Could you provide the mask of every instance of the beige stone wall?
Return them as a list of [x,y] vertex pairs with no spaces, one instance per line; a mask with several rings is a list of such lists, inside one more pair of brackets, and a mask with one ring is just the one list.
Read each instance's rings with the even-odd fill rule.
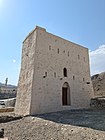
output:
[[[45,29],[39,27],[35,27],[37,28],[28,36],[24,42],[22,57],[22,64],[19,81],[18,95],[17,99],[15,112],[18,114],[24,114],[22,115],[33,114],[38,114],[43,113],[63,110],[70,109],[84,108],[88,108],[90,103],[90,98],[93,97],[92,87],[90,77],[88,50],[88,49],[81,46],[68,41],[61,38],[53,35],[49,33],[47,33]],[[68,83],[70,87],[70,93],[71,105],[69,106],[62,106],[62,87],[65,82],[69,82]],[[63,72],[64,67],[65,68],[67,69],[67,77],[64,77]],[[27,71],[29,73],[29,77],[24,77],[24,75],[27,75]],[[29,55],[27,60],[26,53],[27,51]],[[26,68],[25,65],[29,65]],[[46,73],[47,71],[47,75],[46,77]],[[89,84],[86,83],[88,82]]]
[[[31,114],[38,113],[42,113],[55,111],[69,109],[81,108],[85,108],[89,107],[90,102],[90,98],[93,96],[92,92],[92,88],[90,77],[89,63],[88,56],[88,49],[80,46],[71,42],[65,40],[40,29],[38,30],[37,31],[37,40],[35,68],[33,84]],[[68,83],[70,87],[70,90],[71,106],[62,106],[62,87],[65,82],[69,82]],[[67,77],[63,77],[63,68],[67,68]],[[44,79],[43,76],[45,76],[45,72],[47,72],[47,75]],[[54,72],[56,73],[56,77],[54,77]],[[73,76],[75,76],[75,80],[73,80]],[[90,84],[87,84],[87,82],[90,82]]]
[[34,70],[34,61],[35,61],[34,57],[36,45],[36,32],[32,32],[24,41],[23,43],[22,54],[21,67],[19,79],[18,86],[17,94],[17,98],[15,108],[15,113],[18,114],[22,115],[26,115],[30,114],[31,97],[32,93],[32,86]]

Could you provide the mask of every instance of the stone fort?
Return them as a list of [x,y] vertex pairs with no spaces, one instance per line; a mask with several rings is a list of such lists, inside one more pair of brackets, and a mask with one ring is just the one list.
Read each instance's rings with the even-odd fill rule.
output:
[[66,40],[62,38],[47,32],[46,29],[36,26],[36,28],[30,33],[29,34],[23,42],[22,55],[21,67],[18,85],[17,94],[17,98],[15,108],[15,113],[21,115],[31,115],[52,112],[66,110],[74,109],[89,108],[90,102],[90,100],[93,96],[93,89],[90,77],[89,59],[88,50],[87,48],[81,46]]

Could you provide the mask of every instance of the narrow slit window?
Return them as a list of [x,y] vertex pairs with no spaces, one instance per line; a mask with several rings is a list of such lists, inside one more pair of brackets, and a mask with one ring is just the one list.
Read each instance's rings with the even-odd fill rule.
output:
[[67,69],[65,67],[63,70],[64,77],[67,77]]
[[54,76],[56,79],[56,72],[54,72]]
[[68,52],[68,57],[69,55],[69,50]]
[[85,81],[85,78],[83,78],[83,81]]
[[46,71],[43,77],[44,78],[48,77],[47,76],[47,72]]
[[45,72],[45,77],[47,77],[47,72]]
[[51,50],[51,45],[49,45],[49,50]]
[[75,76],[73,76],[73,80],[75,80]]
[[58,49],[58,55],[59,53],[59,47]]
[[78,55],[78,61],[80,59],[80,55]]

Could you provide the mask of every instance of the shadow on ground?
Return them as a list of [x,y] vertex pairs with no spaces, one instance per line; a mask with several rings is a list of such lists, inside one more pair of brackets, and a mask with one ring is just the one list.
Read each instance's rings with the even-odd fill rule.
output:
[[105,131],[105,109],[103,110],[94,110],[90,109],[92,110],[73,110],[65,111],[50,113],[39,115],[34,116],[36,117],[43,118],[43,119],[52,121],[58,123],[77,126],[84,127],[86,127],[98,130]]

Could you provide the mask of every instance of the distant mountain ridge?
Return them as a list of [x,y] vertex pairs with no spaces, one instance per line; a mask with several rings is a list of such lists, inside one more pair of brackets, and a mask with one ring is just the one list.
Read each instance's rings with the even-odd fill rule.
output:
[[[7,87],[16,87],[18,86],[14,85],[8,84]],[[0,86],[5,86],[5,84],[0,82]]]

